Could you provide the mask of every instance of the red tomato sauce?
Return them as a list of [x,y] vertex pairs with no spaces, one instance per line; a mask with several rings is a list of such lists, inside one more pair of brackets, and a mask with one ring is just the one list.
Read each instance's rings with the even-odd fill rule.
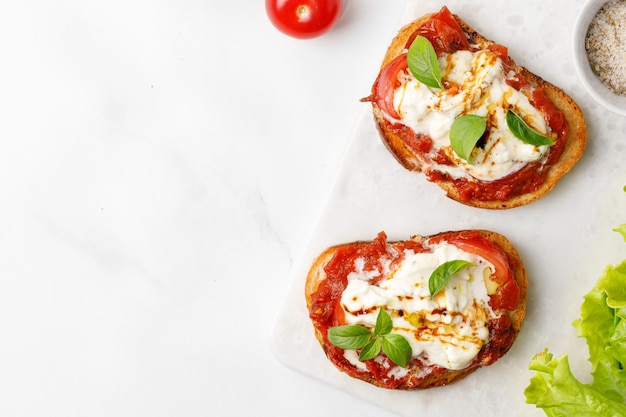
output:
[[[532,86],[520,72],[514,78],[506,82],[512,87],[526,94],[532,105],[542,113],[552,132],[557,134],[546,156],[540,160],[526,164],[524,167],[504,177],[491,181],[485,181],[470,177],[455,179],[446,174],[434,169],[422,168],[429,181],[451,181],[459,193],[462,201],[478,200],[483,201],[505,201],[513,197],[534,192],[545,182],[550,166],[556,163],[564,151],[569,127],[564,115],[547,96],[541,86]],[[396,121],[384,120],[385,128],[399,135],[406,144],[412,148],[420,159],[426,162],[431,161],[445,165],[455,165],[444,153],[438,153],[435,159],[428,155],[432,147],[432,140],[425,134],[417,135],[414,131],[398,122],[399,118],[393,104],[393,93],[398,86],[397,73],[407,69],[406,59],[401,65],[401,58],[396,58],[383,70],[375,83],[374,93],[369,99],[377,103],[381,108]],[[408,40],[407,48],[418,34],[430,40],[438,55],[463,50],[473,50],[464,32],[450,11],[444,6],[441,10],[420,26]],[[502,59],[505,72],[517,72],[505,46],[495,44],[488,47]]]
[[[420,254],[429,250],[422,245],[413,241],[388,243],[386,234],[382,231],[373,242],[341,247],[323,269],[327,277],[312,295],[309,314],[314,326],[325,338],[324,346],[327,357],[341,370],[352,376],[359,377],[364,371],[359,370],[344,357],[344,350],[333,345],[328,341],[327,332],[330,327],[345,324],[340,303],[341,296],[348,283],[348,276],[354,269],[356,259],[361,258],[365,260],[365,271],[383,270],[383,262],[391,261],[391,269],[405,258],[404,251],[408,249]],[[450,232],[437,235],[428,241],[433,244],[446,243],[454,245],[465,251],[479,255],[494,265],[496,269],[492,275],[492,279],[499,284],[498,290],[492,295],[489,303],[494,311],[513,310],[518,306],[520,292],[510,265],[511,261],[500,247],[476,232]],[[373,378],[380,384],[388,388],[394,388],[403,383],[410,387],[419,385],[422,380],[430,375],[444,373],[446,369],[436,365],[427,365],[418,357],[413,357],[407,366],[408,369],[420,368],[423,372],[415,373],[410,372],[403,378],[389,372],[396,366],[383,354],[379,358],[363,361],[367,368],[367,376]],[[506,352],[513,342],[515,333],[512,328],[511,320],[506,313],[488,321],[489,340],[476,357],[467,367],[471,368],[491,364]],[[381,275],[373,278],[368,282],[375,284],[384,277]]]

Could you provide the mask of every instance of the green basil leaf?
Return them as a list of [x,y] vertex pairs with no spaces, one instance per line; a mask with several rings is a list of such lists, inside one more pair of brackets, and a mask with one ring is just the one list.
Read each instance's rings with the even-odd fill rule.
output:
[[382,343],[381,338],[377,337],[368,342],[361,351],[359,358],[360,361],[363,361],[375,358],[380,352],[382,347]]
[[361,348],[366,345],[372,336],[371,331],[363,326],[358,326],[346,325],[344,326],[335,326],[328,329],[328,337],[330,342],[334,345],[342,349],[351,349],[353,350]]
[[452,148],[457,155],[463,159],[471,163],[470,158],[473,149],[486,130],[486,118],[478,115],[467,114],[455,118],[451,126],[449,135]]
[[412,349],[409,343],[402,335],[396,334],[388,334],[382,337],[382,350],[389,358],[392,361],[399,366],[406,367],[412,356]]
[[438,266],[431,275],[428,283],[430,295],[433,296],[445,287],[445,286],[453,275],[462,270],[474,265],[470,262],[463,260],[451,260],[453,261],[448,261]]
[[374,336],[384,335],[390,333],[393,327],[392,319],[389,315],[384,309],[380,308],[378,314],[374,331]]
[[410,46],[407,53],[407,61],[409,70],[416,79],[425,85],[436,88],[443,88],[437,56],[433,46],[428,39],[422,36],[417,36]]
[[549,145],[555,143],[548,137],[539,133],[531,128],[519,115],[512,110],[509,109],[506,116],[507,125],[513,134],[518,138],[525,143],[536,146]]

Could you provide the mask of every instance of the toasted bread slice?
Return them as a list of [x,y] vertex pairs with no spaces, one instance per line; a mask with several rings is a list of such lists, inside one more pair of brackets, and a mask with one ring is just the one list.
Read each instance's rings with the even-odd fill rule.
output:
[[[424,162],[393,125],[394,121],[390,122],[375,99],[376,82],[372,91],[372,95],[363,101],[372,101],[374,118],[383,141],[388,149],[405,168],[412,171],[425,172],[430,180],[442,188],[450,198],[467,205],[487,209],[506,209],[521,206],[537,200],[548,193],[562,176],[572,169],[584,152],[587,134],[586,124],[581,110],[574,100],[558,87],[544,80],[524,67],[516,66],[513,60],[508,56],[509,61],[515,66],[515,72],[523,77],[532,88],[540,87],[563,115],[567,123],[567,131],[560,140],[565,142],[558,147],[563,151],[556,161],[552,161],[547,165],[536,164],[536,169],[545,175],[541,183],[532,185],[518,192],[500,192],[497,197],[489,196],[482,197],[480,192],[469,195],[462,190],[452,178],[439,175],[432,178],[425,171]],[[407,43],[416,30],[436,13],[432,13],[419,18],[400,29],[388,48],[380,69],[379,78],[385,67],[397,57],[405,52]],[[486,49],[496,44],[478,33],[456,15],[452,15],[460,26],[472,48]],[[481,180],[469,180],[475,183],[479,190],[483,187],[493,187],[497,181],[490,185]],[[512,182],[518,181],[514,176]]]
[[[461,379],[483,366],[491,365],[508,351],[519,333],[525,316],[527,281],[524,265],[512,243],[502,235],[486,230],[444,232],[431,236],[415,236],[406,241],[388,242],[383,231],[374,241],[359,241],[329,247],[314,260],[307,277],[305,287],[306,304],[314,327],[315,336],[329,359],[338,369],[353,377],[383,388],[403,390],[414,390],[442,386]],[[386,285],[404,268],[409,268],[407,258],[416,253],[431,256],[441,244],[449,251],[452,245],[491,263],[489,279],[472,278],[477,285],[484,285],[489,296],[489,307],[482,306],[479,311],[492,310],[491,315],[474,334],[488,331],[488,337],[475,347],[475,356],[466,359],[467,363],[455,366],[442,365],[435,360],[435,355],[427,350],[420,353],[413,350],[412,357],[404,369],[394,364],[382,353],[372,360],[358,361],[358,351],[343,350],[329,341],[328,331],[331,327],[348,324],[346,316],[351,308],[344,306],[345,296],[354,301],[363,294],[363,287],[353,295],[347,290],[349,280],[367,280],[377,297]],[[400,328],[407,339],[420,340],[429,331],[436,335],[429,343],[446,345],[450,326],[444,316],[460,318],[463,323],[480,323],[480,314],[457,311],[451,308],[446,313],[446,300],[461,297],[460,292],[470,293],[467,286],[454,284],[450,280],[443,299],[439,298],[431,316],[427,310],[416,312],[411,301],[406,305],[398,300],[423,300],[426,304],[436,299],[421,295],[418,283],[410,284],[410,288],[416,288],[412,294],[395,295],[382,307],[379,297],[376,308],[384,308],[391,316],[410,320],[410,316],[429,317],[420,323],[394,322],[393,332]],[[374,307],[358,309],[357,315],[369,313]],[[455,335],[455,344],[464,337]],[[474,298],[470,303],[479,304]]]

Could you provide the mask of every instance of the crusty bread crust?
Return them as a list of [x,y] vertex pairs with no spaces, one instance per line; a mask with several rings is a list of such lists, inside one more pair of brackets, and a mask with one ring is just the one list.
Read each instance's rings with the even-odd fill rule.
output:
[[[466,205],[488,209],[507,209],[525,205],[537,200],[548,193],[556,184],[558,180],[571,170],[581,157],[586,146],[587,129],[583,114],[576,102],[562,90],[558,87],[544,80],[523,67],[517,65],[517,70],[527,79],[530,84],[543,87],[547,95],[564,115],[569,125],[569,129],[563,153],[557,162],[551,166],[544,183],[532,192],[515,196],[503,201],[495,200],[482,201],[475,198],[465,202],[451,180],[437,180],[433,181],[443,189],[448,197]],[[372,101],[374,117],[383,142],[402,166],[409,170],[418,172],[422,170],[420,162],[411,148],[395,133],[388,128],[381,110],[376,103]],[[388,48],[380,69],[381,70],[397,56],[402,53],[409,38],[421,24],[428,20],[434,14],[428,14],[410,23],[402,28],[394,38]],[[485,48],[494,42],[482,36],[456,15],[453,15],[465,33],[470,43]]]
[[[519,287],[520,293],[518,304],[514,310],[496,310],[495,314],[507,314],[511,320],[512,333],[508,340],[512,343],[519,333],[525,317],[526,305],[526,296],[528,284],[524,265],[517,251],[511,242],[504,236],[495,232],[486,230],[475,230],[481,237],[489,240],[501,248],[507,256],[515,281]],[[511,345],[497,347],[497,341],[491,340],[489,348],[490,355],[483,357],[481,362],[475,363],[461,370],[448,370],[428,373],[430,369],[421,369],[417,368],[409,369],[409,374],[419,375],[428,374],[421,379],[419,385],[408,386],[404,383],[393,388],[400,390],[417,390],[447,385],[463,378],[480,368],[493,363],[507,352]],[[326,277],[324,270],[325,265],[330,261],[338,250],[344,246],[367,245],[373,243],[368,241],[359,241],[332,246],[323,251],[314,261],[308,273],[305,285],[305,298],[308,311],[311,311],[313,303],[312,296]],[[331,346],[324,334],[315,326],[315,336],[326,354]],[[376,386],[385,387],[382,383],[367,373],[358,373],[352,376]],[[464,232],[462,231],[440,233],[432,236],[414,236],[410,239],[421,244],[431,238],[446,234],[460,234]]]

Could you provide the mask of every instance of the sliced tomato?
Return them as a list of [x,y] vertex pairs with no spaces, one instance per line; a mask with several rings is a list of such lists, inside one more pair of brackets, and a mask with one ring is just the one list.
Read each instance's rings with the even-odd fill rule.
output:
[[485,239],[478,238],[478,235],[474,236],[470,235],[461,235],[460,237],[448,239],[448,242],[467,252],[472,253],[481,257],[493,264],[496,270],[494,273],[496,282],[501,283],[507,281],[512,273],[508,263],[507,257],[499,247],[493,243]]
[[388,115],[393,118],[399,120],[400,117],[395,108],[393,103],[395,90],[400,86],[399,73],[407,70],[408,66],[406,52],[394,58],[390,63],[389,62],[380,73],[374,84],[372,100],[374,102]]
[[470,46],[463,30],[454,16],[445,5],[439,12],[435,14],[418,28],[414,34],[409,39],[406,45],[407,49],[411,45],[414,39],[419,35],[426,37],[432,44],[437,54],[446,53],[452,53],[459,50],[469,50]]
[[492,264],[496,270],[493,273],[493,281],[497,283],[498,287],[495,294],[492,295],[490,305],[495,309],[499,309],[514,310],[518,303],[520,295],[520,289],[514,278],[513,272],[506,254],[499,246],[489,240],[483,238],[477,233],[467,233],[463,234],[450,236],[443,240],[465,251],[481,257]]

